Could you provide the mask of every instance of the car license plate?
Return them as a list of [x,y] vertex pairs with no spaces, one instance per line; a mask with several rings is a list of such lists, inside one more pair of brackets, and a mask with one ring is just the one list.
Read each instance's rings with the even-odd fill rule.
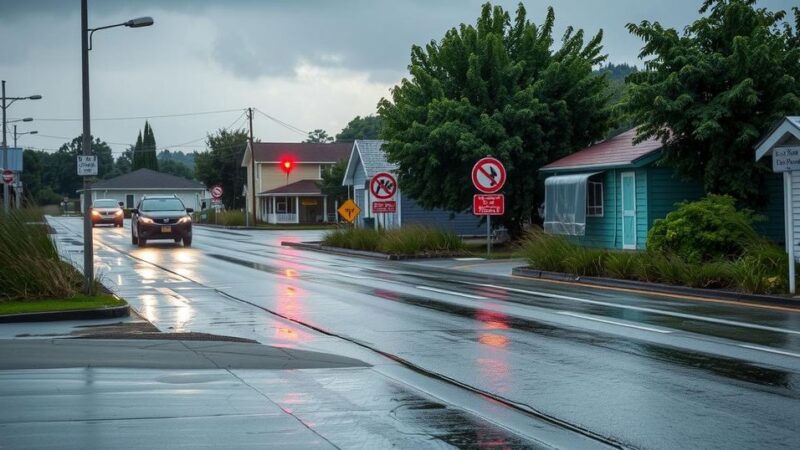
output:
[[161,232],[164,233],[171,233],[171,227],[169,226],[162,226],[161,228]]

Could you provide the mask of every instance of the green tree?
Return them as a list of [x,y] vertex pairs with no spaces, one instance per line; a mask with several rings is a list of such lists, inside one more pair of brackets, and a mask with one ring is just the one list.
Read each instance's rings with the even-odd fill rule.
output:
[[[27,194],[35,198],[39,197],[39,191],[49,189],[61,196],[75,197],[77,190],[82,188],[82,178],[77,175],[76,167],[77,155],[82,153],[82,137],[78,136],[70,142],[64,144],[54,153],[39,152],[29,153],[26,160],[35,164],[36,169],[23,176],[23,181],[26,182]],[[98,178],[102,178],[113,170],[114,162],[111,149],[107,144],[96,137],[92,142],[92,153],[98,157]],[[26,167],[26,173],[30,168]]]
[[198,152],[195,157],[195,178],[210,186],[221,183],[223,189],[223,203],[229,208],[239,208],[244,206],[244,200],[241,195],[246,177],[245,168],[240,167],[247,144],[248,136],[245,130],[229,131],[221,128],[215,135],[208,135],[206,143],[209,151],[203,152]]
[[411,50],[410,79],[404,79],[392,91],[392,100],[382,99],[378,108],[388,160],[398,164],[399,184],[404,192],[426,208],[439,207],[458,212],[469,209],[475,191],[470,180],[471,168],[478,159],[487,155],[498,157],[507,167],[508,181],[503,191],[506,196],[506,214],[498,222],[505,224],[513,235],[518,236],[524,223],[532,218],[543,196],[543,187],[536,174],[541,166],[585,146],[602,137],[609,126],[607,77],[592,74],[592,67],[605,60],[601,46],[602,31],[585,42],[583,31],[568,26],[559,49],[553,49],[554,10],[548,7],[545,23],[538,26],[527,20],[525,7],[520,3],[514,21],[503,8],[486,3],[475,26],[463,24],[448,31],[440,42],[431,41],[424,49],[415,45]]
[[323,170],[322,174],[321,191],[335,200],[338,200],[341,205],[348,197],[348,188],[342,185],[348,161],[344,159]]
[[308,138],[303,142],[310,143],[328,143],[333,142],[334,138],[328,135],[327,132],[321,129],[316,129],[308,133]]
[[194,171],[184,164],[179,162],[175,160],[167,159],[159,162],[159,172],[165,173],[189,179],[194,179]]
[[348,123],[336,136],[336,142],[352,142],[359,139],[378,139],[381,125],[381,118],[375,115],[370,115],[363,117],[357,116]]
[[800,112],[800,10],[794,8],[794,23],[785,20],[787,14],[755,7],[756,0],[705,0],[699,10],[703,16],[684,29],[682,33],[655,22],[644,21],[639,24],[628,24],[629,31],[645,41],[639,57],[646,59],[645,70],[629,76],[631,87],[628,105],[635,122],[641,124],[638,135],[640,139],[655,137],[665,142],[665,163],[677,169],[682,176],[702,181],[708,193],[727,194],[753,208],[764,200],[764,180],[770,169],[766,163],[754,161],[753,147],[779,118]]
[[158,161],[156,153],[156,141],[151,127],[146,120],[143,132],[140,133],[135,146],[134,147],[134,152],[132,170],[137,170],[141,168],[147,168],[153,170],[158,171]]

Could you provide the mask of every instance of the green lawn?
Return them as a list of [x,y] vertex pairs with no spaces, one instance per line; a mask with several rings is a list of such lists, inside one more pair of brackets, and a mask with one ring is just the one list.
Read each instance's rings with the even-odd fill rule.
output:
[[[519,250],[516,246],[509,244],[497,244],[492,246],[491,254],[488,259],[511,259],[520,257]],[[487,257],[485,241],[480,244],[472,240],[466,244],[466,249],[472,256],[479,257]]]
[[4,300],[0,301],[0,315],[47,312],[77,310],[96,309],[106,307],[124,306],[126,302],[111,295],[106,295],[90,296],[78,295],[68,298],[25,300]]

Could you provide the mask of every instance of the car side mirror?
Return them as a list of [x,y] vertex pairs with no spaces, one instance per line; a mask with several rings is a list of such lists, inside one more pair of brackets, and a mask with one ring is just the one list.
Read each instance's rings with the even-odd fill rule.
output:
[[120,201],[119,203],[118,201],[118,205],[120,208],[124,208],[124,203]]
[[194,211],[194,209],[192,208],[186,208],[187,215],[188,214],[193,213]]
[[134,214],[138,214],[139,212],[138,208],[133,208],[132,210],[131,208],[131,213]]

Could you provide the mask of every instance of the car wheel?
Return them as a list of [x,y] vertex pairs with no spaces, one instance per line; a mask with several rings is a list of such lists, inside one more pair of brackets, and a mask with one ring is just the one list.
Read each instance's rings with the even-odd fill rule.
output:
[[192,238],[190,237],[184,237],[183,240],[183,246],[186,247],[190,247],[192,242]]
[[146,243],[146,239],[142,238],[138,238],[138,247],[143,248],[141,247],[145,247]]
[[131,230],[131,241],[133,245],[139,244],[138,243],[138,239],[134,233],[134,227],[132,227]]

